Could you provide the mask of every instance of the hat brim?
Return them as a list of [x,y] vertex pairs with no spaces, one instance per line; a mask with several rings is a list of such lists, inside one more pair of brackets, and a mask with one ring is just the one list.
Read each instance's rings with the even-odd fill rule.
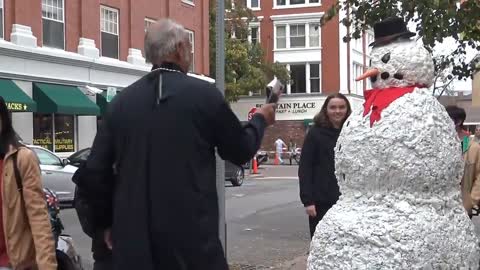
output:
[[384,45],[389,43],[399,38],[404,37],[410,38],[416,35],[415,33],[408,31],[406,32],[398,33],[393,35],[387,36],[377,39],[373,42],[368,45],[374,47],[381,45]]

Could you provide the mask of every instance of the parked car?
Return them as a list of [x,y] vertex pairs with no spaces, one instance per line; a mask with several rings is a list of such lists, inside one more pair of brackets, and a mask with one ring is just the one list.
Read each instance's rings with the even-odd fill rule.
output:
[[[243,184],[245,176],[245,172],[243,167],[235,165],[227,161],[225,163],[225,180],[231,182],[233,186],[240,186]],[[86,161],[90,153],[91,148],[85,148],[73,154],[67,159],[67,163],[71,166],[78,167],[82,162]]]
[[245,170],[242,166],[238,166],[228,161],[225,161],[225,180],[231,182],[233,186],[240,186],[243,184],[245,177]]
[[62,159],[52,152],[44,148],[33,145],[28,145],[29,148],[35,152],[39,160],[42,177],[42,182],[45,187],[55,192],[55,193],[58,198],[61,207],[72,207],[74,198],[75,184],[71,180],[72,176],[76,169],[68,164],[68,161]]

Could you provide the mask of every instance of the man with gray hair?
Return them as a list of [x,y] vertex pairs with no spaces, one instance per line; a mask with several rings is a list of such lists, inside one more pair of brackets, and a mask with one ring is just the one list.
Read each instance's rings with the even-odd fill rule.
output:
[[274,123],[275,117],[274,104],[265,104],[247,124],[242,126],[219,91],[211,84],[186,75],[191,62],[191,47],[186,30],[180,25],[170,20],[161,20],[148,29],[145,39],[145,52],[147,60],[154,64],[154,70],[118,94],[110,104],[103,125],[97,134],[86,165],[78,176],[77,186],[84,190],[93,211],[93,222],[96,227],[104,229],[106,242],[113,252],[114,269],[169,270],[224,270],[228,268],[224,253],[218,237],[218,209],[215,172],[215,148],[222,158],[240,165],[250,160],[259,148],[266,127]]

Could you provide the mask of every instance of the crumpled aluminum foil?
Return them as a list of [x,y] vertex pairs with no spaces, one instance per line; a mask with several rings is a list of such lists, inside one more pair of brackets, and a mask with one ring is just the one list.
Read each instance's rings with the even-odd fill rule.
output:
[[451,120],[445,110],[427,88],[418,88],[391,103],[381,114],[381,119],[370,127],[369,115],[362,117],[363,110],[354,112],[344,125],[335,149],[336,174],[342,195],[336,205],[332,207],[318,225],[311,246],[308,261],[308,270],[335,269],[479,269],[480,255],[479,241],[475,233],[473,224],[466,214],[461,201],[460,184],[463,168],[463,161],[460,143]]

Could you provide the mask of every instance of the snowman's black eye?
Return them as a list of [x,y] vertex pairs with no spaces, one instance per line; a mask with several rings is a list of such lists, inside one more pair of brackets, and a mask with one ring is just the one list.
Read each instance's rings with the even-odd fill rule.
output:
[[382,58],[381,57],[382,62],[387,63],[388,63],[388,62],[390,59],[390,53],[385,54]]

